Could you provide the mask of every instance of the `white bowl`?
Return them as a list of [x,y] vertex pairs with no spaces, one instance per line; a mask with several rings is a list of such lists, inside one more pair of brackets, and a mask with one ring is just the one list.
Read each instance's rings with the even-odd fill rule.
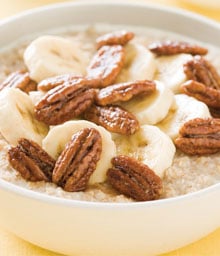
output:
[[[124,255],[153,255],[163,253],[181,247],[206,235],[220,226],[220,184],[215,185],[197,192],[173,198],[149,202],[125,203],[101,203],[83,202],[58,198],[27,190],[0,179],[0,199],[1,203],[0,218],[0,224],[18,236],[32,243],[54,251],[69,255],[106,255]],[[220,45],[220,25],[216,23],[189,13],[157,6],[141,4],[106,2],[94,3],[90,1],[86,2],[67,3],[51,6],[24,13],[4,21],[0,25],[0,46],[3,47],[17,39],[28,34],[72,24],[80,24],[98,22],[120,24],[148,26],[180,33],[214,45]]]

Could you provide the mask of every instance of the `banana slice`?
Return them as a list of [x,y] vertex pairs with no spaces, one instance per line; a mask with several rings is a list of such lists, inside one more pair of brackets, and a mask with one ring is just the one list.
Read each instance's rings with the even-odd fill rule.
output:
[[116,154],[116,147],[111,137],[111,134],[101,126],[98,126],[91,122],[82,120],[78,120],[76,121],[69,121],[57,126],[53,127],[49,132],[42,142],[44,150],[53,157],[54,157],[56,160],[64,148],[66,143],[71,139],[72,135],[82,129],[87,128],[93,128],[97,129],[100,133],[102,138],[102,151],[101,156],[96,168],[95,172],[90,176],[89,184],[93,184],[103,182],[106,180],[106,174],[107,170],[111,165],[111,160]]
[[34,106],[29,96],[25,93],[18,89],[12,88],[8,88],[1,91],[0,96],[0,132],[9,143],[14,146],[17,145],[17,141],[21,138],[25,138],[30,139],[36,142],[41,145],[42,139],[46,135],[48,131],[48,127],[34,118],[34,111],[33,113]]
[[118,154],[127,155],[133,157],[142,162],[148,165],[151,169],[155,171],[156,174],[162,178],[166,169],[172,165],[173,160],[176,149],[171,139],[164,133],[160,129],[155,126],[147,125],[143,125],[138,132],[133,135],[129,136],[118,136],[120,135],[115,136],[114,140],[116,144]]
[[180,89],[180,85],[187,80],[187,78],[184,72],[183,67],[184,64],[193,58],[192,55],[188,54],[176,54],[178,55],[167,56],[163,56],[159,57],[156,59],[157,65],[157,73],[155,77],[155,79],[161,81],[175,93],[179,93]]
[[68,73],[75,75],[84,75],[86,71],[85,72],[85,67],[88,61],[84,53],[77,44],[64,38],[56,36],[45,35],[37,38],[27,47],[24,53],[24,61],[30,72],[30,77],[37,82],[39,82],[44,79],[57,75]]
[[158,81],[154,81],[156,82],[156,91],[152,94],[148,96],[137,97],[127,102],[122,104],[123,107],[135,115],[138,120],[140,124],[155,124],[159,122],[166,117],[167,114],[172,104],[174,97],[174,96],[171,90],[162,83]]
[[179,130],[184,123],[192,119],[197,118],[206,118],[210,117],[210,113],[208,107],[203,103],[199,101],[192,97],[190,97],[184,94],[179,94],[174,96],[175,102],[174,108],[171,109],[168,114],[166,118],[160,122],[157,126],[171,138],[174,140],[178,135],[179,134]]
[[116,82],[120,83],[121,82],[133,81],[140,80],[146,80],[144,79],[152,80],[154,76],[156,69],[156,64],[154,56],[147,48],[141,45],[137,44],[130,43],[125,46],[125,56],[126,56],[124,68],[123,68],[118,77]]

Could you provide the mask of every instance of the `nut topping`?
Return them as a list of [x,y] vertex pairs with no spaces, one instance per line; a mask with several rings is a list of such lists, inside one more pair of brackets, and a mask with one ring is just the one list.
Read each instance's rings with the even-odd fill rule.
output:
[[97,43],[97,47],[98,49],[102,47],[104,45],[124,45],[132,39],[133,39],[135,33],[124,30],[119,30],[121,31],[116,31],[109,33],[103,35],[97,38],[96,43]]
[[195,55],[203,55],[207,54],[208,50],[207,49],[200,46],[191,44],[186,42],[182,42],[174,41],[166,40],[168,41],[158,42],[154,42],[148,46],[149,50],[158,55],[172,55],[181,53],[185,53]]
[[20,139],[17,146],[12,148],[8,150],[9,161],[13,168],[17,170],[21,175],[24,179],[31,181],[51,181],[52,173],[55,164],[55,160],[47,154],[47,152],[42,149],[38,144],[33,141],[24,138]]
[[73,135],[71,141],[67,144],[65,148],[59,157],[57,161],[54,169],[52,178],[53,182],[60,186],[65,190],[70,192],[79,191],[85,190],[90,177],[95,170],[98,161],[102,150],[102,141],[101,136],[98,131],[92,128],[85,128]]
[[220,76],[214,66],[208,61],[202,57],[200,56],[196,56],[185,64],[184,65],[184,71],[186,75],[189,80],[194,80],[204,84],[208,87],[211,87],[215,89],[220,89]]
[[158,199],[162,193],[162,181],[159,176],[156,175],[153,170],[152,170],[146,165],[142,163],[131,157],[125,156],[120,155],[113,158],[112,160],[113,168],[108,169],[107,173],[108,181],[113,187],[121,193],[138,201],[145,201]]
[[27,93],[31,91],[35,91],[37,88],[37,83],[32,80],[31,79],[28,72],[21,71],[17,71],[10,74],[0,85],[0,90],[4,89],[5,88],[17,88]]
[[185,123],[181,129],[180,130],[180,135],[175,141],[176,146],[182,151],[187,154],[192,155],[204,155],[216,153],[220,150],[220,119],[208,118],[209,119],[196,118]]
[[60,85],[49,91],[47,93],[42,99],[42,100],[35,105],[35,115],[36,119],[45,123],[49,125],[53,125],[60,124],[76,117],[83,113],[92,103],[94,99],[95,95],[94,89],[88,89],[84,84],[84,79],[82,82],[80,79],[75,82],[71,86]]
[[85,112],[84,117],[88,120],[102,126],[108,130],[108,131],[126,135],[130,135],[135,133],[139,128],[139,124],[135,116],[129,112],[118,106],[106,106],[104,107],[93,105]]
[[156,90],[156,85],[154,81],[144,80],[142,81],[130,82],[117,84],[101,89],[97,94],[95,100],[98,105],[104,106],[110,104],[111,104],[122,101],[127,101],[134,97],[135,96],[140,94],[145,95],[150,94]]
[[88,77],[94,79],[98,79],[99,81],[99,87],[105,87],[113,83],[118,75],[122,68],[124,63],[125,53],[124,49],[121,45],[117,45],[109,46],[105,45],[100,48],[91,61],[90,65],[87,69],[87,73]]

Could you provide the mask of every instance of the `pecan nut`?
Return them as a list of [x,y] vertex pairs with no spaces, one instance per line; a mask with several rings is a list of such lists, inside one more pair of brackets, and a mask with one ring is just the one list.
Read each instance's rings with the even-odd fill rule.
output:
[[105,34],[101,36],[96,39],[97,47],[98,49],[102,47],[104,45],[124,45],[128,43],[134,36],[134,34],[135,33],[124,30],[118,30],[120,31],[116,31],[109,33]]
[[139,128],[139,123],[134,115],[129,112],[118,106],[106,106],[102,107],[100,106],[92,105],[84,114],[85,119],[86,119],[97,124],[102,126],[109,131],[121,134],[128,135],[134,134]]
[[199,118],[195,118],[185,123],[179,131],[180,135],[175,141],[175,145],[183,152],[190,155],[204,155],[217,153],[220,149],[220,119],[211,118],[205,119]]
[[107,180],[115,189],[121,193],[138,201],[145,201],[158,199],[162,193],[163,187],[161,178],[155,174],[153,170],[151,170],[148,166],[133,158],[126,156],[121,155],[113,158],[112,161],[113,167],[107,170]]
[[53,169],[55,165],[55,160],[35,142],[24,138],[21,138],[18,143],[17,147],[12,147],[8,152],[9,161],[13,168],[18,171],[25,180],[34,181],[51,181]]
[[215,89],[220,89],[220,76],[217,71],[215,67],[208,61],[202,57],[200,56],[195,56],[193,59],[184,64],[184,71],[186,75],[189,80],[194,80],[204,84],[208,87],[211,87]]
[[181,87],[184,93],[197,99],[203,102],[209,107],[216,108],[220,108],[220,91],[210,87],[208,87],[201,83],[193,80],[189,80],[183,84],[182,85]]
[[89,179],[92,174],[95,170],[98,161],[99,161],[102,149],[102,141],[101,136],[97,130],[93,128],[85,128],[74,134],[71,140],[67,145],[57,160],[56,164],[54,168],[52,178],[53,182],[60,186],[65,190],[70,192],[81,191],[86,189]]
[[220,108],[215,108],[209,107],[209,111],[210,111],[212,117],[216,118],[220,118]]
[[97,94],[95,100],[98,105],[104,106],[110,104],[111,104],[122,101],[127,101],[131,99],[135,96],[140,94],[144,95],[148,95],[152,93],[156,90],[156,85],[154,81],[144,80],[142,81],[130,82],[117,84],[101,89]]
[[1,90],[5,88],[17,88],[27,93],[31,91],[35,91],[37,89],[37,85],[35,81],[31,80],[30,76],[28,72],[21,71],[17,71],[12,73],[1,83],[0,87],[0,91]]
[[93,103],[95,95],[94,89],[88,89],[81,80],[77,80],[76,83],[68,86],[62,84],[47,92],[45,96],[41,100],[41,101],[36,104],[34,110],[36,119],[45,123],[49,125],[54,125],[62,123],[78,116],[82,113]]
[[196,45],[191,44],[186,42],[174,41],[167,40],[167,41],[158,42],[154,42],[152,43],[148,46],[149,50],[158,55],[172,55],[181,53],[185,53],[193,55],[203,55],[207,54],[208,50],[206,48]]
[[94,56],[88,68],[87,69],[87,76],[90,78],[99,80],[99,87],[105,87],[113,83],[121,70],[124,64],[125,54],[124,48],[120,45],[114,45],[110,46],[104,45],[106,46],[102,46]]

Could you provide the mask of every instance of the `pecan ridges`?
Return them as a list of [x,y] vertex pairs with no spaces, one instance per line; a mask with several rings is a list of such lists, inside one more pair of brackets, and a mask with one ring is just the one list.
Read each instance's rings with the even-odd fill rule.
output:
[[31,181],[51,181],[52,176],[52,172],[55,164],[55,160],[47,154],[47,152],[42,149],[38,144],[33,141],[23,138],[21,138],[18,143],[17,147],[12,147],[8,152],[9,161],[13,168],[17,170],[21,175],[24,179]]
[[158,176],[146,165],[140,162],[133,158],[126,156],[117,156],[112,159],[113,168],[108,169],[107,174],[108,181],[115,189],[121,193],[138,201],[143,201],[154,200],[159,198],[162,192],[162,181],[159,176]]
[[70,192],[79,191],[85,190],[90,177],[95,170],[98,161],[102,150],[102,141],[101,136],[98,131],[92,128],[85,128],[73,135],[71,141],[67,144],[65,148],[57,160],[53,173],[52,180],[59,186],[63,187],[63,189]]

